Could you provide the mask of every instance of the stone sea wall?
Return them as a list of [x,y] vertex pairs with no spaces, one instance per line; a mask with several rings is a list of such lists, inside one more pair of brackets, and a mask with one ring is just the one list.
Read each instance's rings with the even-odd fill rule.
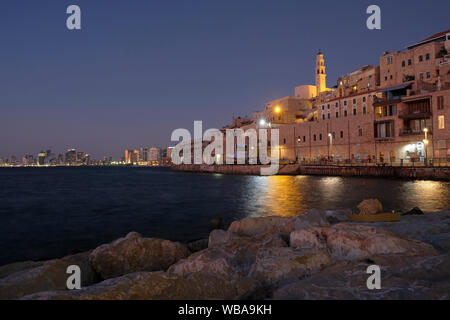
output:
[[[186,244],[155,238],[146,238],[135,232],[90,251],[62,258],[47,261],[15,263],[0,267],[0,299],[90,299],[293,299],[450,299],[450,211],[421,215],[403,216],[401,222],[395,223],[362,224],[349,222],[348,211],[321,211],[312,209],[294,218],[282,217],[268,217],[248,218],[234,222],[226,229],[215,229],[210,233],[209,238]],[[73,263],[81,267],[82,288],[78,290],[66,290],[66,268]],[[366,285],[368,276],[367,267],[374,264],[379,265],[382,271],[382,290],[369,290]],[[378,202],[370,200],[360,206],[361,213],[377,211]]]
[[[278,175],[311,175],[334,176],[347,176],[370,177],[388,177],[410,179],[423,179],[450,180],[450,168],[446,167],[387,167],[372,167],[374,166],[366,167],[322,166],[302,166],[297,164],[280,165]],[[254,165],[173,165],[170,170],[176,171],[206,173],[216,173],[242,175],[260,175],[261,168],[268,166]]]

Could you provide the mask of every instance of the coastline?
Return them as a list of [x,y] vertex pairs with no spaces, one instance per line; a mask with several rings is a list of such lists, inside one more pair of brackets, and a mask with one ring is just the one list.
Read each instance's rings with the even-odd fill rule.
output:
[[[427,180],[450,181],[450,167],[416,167],[362,166],[337,166],[329,165],[329,166],[290,164],[281,164],[277,175],[307,175],[330,176],[361,177],[374,177],[391,178],[408,179]],[[183,172],[208,173],[215,173],[235,175],[260,175],[260,169],[268,166],[259,165],[207,165],[203,164],[197,165],[183,165],[172,165],[169,170]]]
[[[349,210],[335,210],[321,211],[312,209],[294,218],[274,217],[247,218],[232,222],[227,229],[214,229],[207,238],[188,244],[153,238],[145,238],[135,232],[89,251],[46,261],[29,261],[10,264],[0,267],[0,299],[163,299],[327,299],[332,297],[346,299],[450,299],[450,210],[423,215],[405,215],[400,222],[355,223],[348,220]],[[366,288],[367,267],[374,264],[379,265],[383,273],[382,290],[371,291]],[[81,270],[81,290],[66,290],[67,270],[68,265],[78,265]],[[417,281],[421,283],[420,290],[416,286]]]

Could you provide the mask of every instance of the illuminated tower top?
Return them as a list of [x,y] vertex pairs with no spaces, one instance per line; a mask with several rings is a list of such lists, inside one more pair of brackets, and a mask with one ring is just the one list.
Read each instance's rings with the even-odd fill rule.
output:
[[316,72],[316,81],[317,93],[321,92],[326,91],[327,86],[326,85],[326,79],[325,66],[323,53],[319,50],[319,51],[316,57],[316,68],[315,66]]

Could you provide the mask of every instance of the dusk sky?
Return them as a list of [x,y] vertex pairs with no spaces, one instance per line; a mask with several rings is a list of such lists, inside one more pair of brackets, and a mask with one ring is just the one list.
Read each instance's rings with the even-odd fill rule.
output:
[[[233,116],[251,116],[252,112],[263,109],[265,102],[292,94],[295,86],[314,83],[314,69],[315,55],[320,47],[325,56],[328,87],[335,85],[338,77],[367,64],[378,64],[380,55],[386,50],[400,50],[433,34],[450,28],[450,0],[414,1],[270,1],[226,0],[159,1],[41,0],[1,0],[0,7],[0,158],[12,155],[34,154],[50,147],[57,154],[70,147],[91,153],[95,159],[105,156],[122,157],[124,149],[156,145],[162,147],[169,146],[171,132],[178,127],[192,130],[194,120],[204,120],[204,128],[221,127],[231,122]],[[72,32],[66,28],[66,8],[72,4],[80,5],[82,13],[82,30]],[[366,8],[372,4],[380,5],[382,12],[382,30],[371,31],[366,28]]]

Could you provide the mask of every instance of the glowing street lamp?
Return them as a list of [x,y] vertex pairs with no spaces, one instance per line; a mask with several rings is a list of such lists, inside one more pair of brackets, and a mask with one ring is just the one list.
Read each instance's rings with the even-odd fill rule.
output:
[[266,120],[264,119],[260,119],[259,124],[261,126],[265,126],[266,124]]
[[425,164],[426,166],[428,162],[427,147],[429,143],[428,136],[428,132],[429,132],[428,128],[424,128],[424,131],[423,129],[425,136],[425,137],[423,141],[425,150]]
[[330,160],[331,148],[332,150],[333,137],[331,133],[328,133],[328,136],[330,141],[328,153],[328,157]]
[[275,110],[276,113],[280,113],[281,112],[281,108],[278,106],[276,106],[274,110]]

